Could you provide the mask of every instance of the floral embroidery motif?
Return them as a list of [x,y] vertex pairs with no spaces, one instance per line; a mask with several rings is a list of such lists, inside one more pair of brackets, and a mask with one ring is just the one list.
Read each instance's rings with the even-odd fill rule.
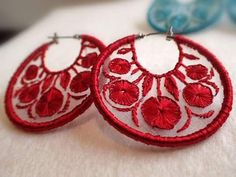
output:
[[[192,107],[204,108],[212,104],[214,97],[219,93],[219,87],[211,80],[214,76],[214,68],[209,69],[205,66],[201,64],[198,64],[186,66],[182,60],[197,61],[201,58],[190,53],[184,52],[180,44],[176,40],[180,53],[179,61],[174,69],[162,75],[156,75],[149,72],[138,63],[134,45],[134,41],[130,43],[130,47],[121,47],[115,51],[116,58],[110,60],[108,64],[108,69],[103,69],[102,73],[109,81],[103,86],[102,91],[103,96],[108,104],[112,106],[115,109],[122,112],[130,112],[134,124],[138,127],[140,126],[139,119],[142,118],[150,127],[168,130],[175,128],[182,117],[182,112],[179,101],[180,101],[181,96],[185,102],[180,104],[184,104],[184,110],[188,117],[184,125],[175,131],[178,133],[187,129],[191,124],[192,116],[205,119],[209,118],[214,114],[214,110],[202,113],[197,113],[192,110]],[[131,81],[124,77],[128,72],[137,76],[135,80]],[[123,57],[128,53],[132,53],[132,58],[128,60]],[[154,89],[155,89],[157,97],[151,96],[148,94]],[[184,85],[183,89],[180,89],[179,83]],[[141,112],[141,117],[137,114],[139,109]],[[161,85],[162,80],[164,84],[164,89]],[[156,81],[156,88],[153,87]],[[185,72],[179,68],[184,68]],[[167,97],[166,93],[170,94]],[[194,82],[188,80],[192,79]]]
[[61,92],[57,89],[55,88],[51,88],[50,90],[43,94],[39,101],[36,104],[36,105],[35,109],[37,114],[41,117],[46,117],[54,115],[55,113],[59,111],[63,103],[63,96]]
[[[22,90],[16,92],[15,97],[18,97],[20,102],[17,105],[18,108],[27,109],[28,107],[28,117],[33,118],[40,117],[38,118],[54,116],[57,112],[59,114],[67,112],[70,104],[70,100],[73,98],[78,100],[83,99],[89,95],[76,95],[81,92],[84,92],[90,88],[91,78],[91,72],[89,71],[77,72],[76,65],[81,67],[90,68],[94,63],[98,54],[94,52],[88,54],[85,56],[79,56],[78,62],[70,68],[70,67],[59,73],[54,73],[49,71],[45,72],[46,71],[42,68],[46,66],[30,65],[26,70],[24,76],[21,81],[23,84]],[[46,49],[44,49],[39,57],[42,61],[42,65],[44,59],[43,57]],[[64,96],[63,90],[67,91],[67,87],[70,87],[71,92]],[[82,40],[82,46],[81,51],[87,47],[84,45],[88,42]],[[60,85],[63,89],[58,88],[56,82],[60,82]],[[76,74],[73,78],[71,75],[72,69]],[[32,109],[34,108],[37,115],[33,115]],[[80,59],[83,62],[79,62]],[[27,104],[22,106],[21,104]],[[64,109],[62,108],[64,103]],[[42,76],[46,75],[46,77]]]
[[25,75],[25,79],[27,80],[31,80],[35,79],[38,73],[38,67],[35,65],[31,65],[31,67],[30,65],[26,71]]
[[206,67],[200,64],[196,65],[191,65],[186,68],[186,73],[188,77],[194,80],[199,80],[207,76],[208,70]]
[[191,106],[201,107],[203,108],[212,104],[213,100],[213,95],[211,89],[208,87],[198,83],[190,83],[192,84],[188,84],[183,90],[183,97],[187,103]]
[[145,101],[141,107],[142,113],[144,119],[150,126],[155,127],[162,129],[173,129],[176,124],[177,124],[181,117],[181,113],[180,108],[176,102],[167,97],[158,97],[156,98],[152,97]]
[[39,84],[36,84],[32,85],[33,86],[23,88],[19,96],[19,98],[20,102],[25,103],[29,103],[33,101],[38,96],[39,92]]
[[137,86],[127,81],[123,80],[119,81],[117,81],[113,83],[112,84],[109,88],[110,95],[109,96],[112,101],[116,103],[121,105],[130,106],[138,100],[139,94],[139,90]]
[[93,66],[96,62],[98,56],[96,52],[92,52],[94,53],[91,53],[86,56],[81,58],[82,61],[81,66],[85,68],[89,68]]
[[85,71],[83,72],[82,72],[76,75],[72,80],[70,86],[71,91],[75,93],[83,92],[87,90],[90,86],[91,80],[91,73],[89,71]]
[[[55,120],[63,116],[72,111],[81,107],[81,102],[89,106],[92,102],[90,96],[91,68],[96,61],[100,50],[92,41],[86,39],[90,37],[81,37],[81,50],[79,55],[74,64],[63,70],[62,71],[54,72],[49,71],[45,64],[44,60],[45,54],[48,48],[52,43],[45,44],[38,49],[26,59],[25,64],[20,66],[20,73],[17,78],[15,85],[12,86],[13,98],[10,99],[14,100],[11,104],[15,105],[14,111],[25,111],[26,115],[23,120],[32,119],[36,122],[38,120],[45,120],[46,124],[48,119]],[[82,109],[86,109],[85,105],[83,105]],[[71,120],[74,118],[71,115]],[[83,68],[81,72],[81,68]]]
[[110,71],[114,73],[121,74],[127,74],[130,70],[131,66],[129,62],[123,59],[117,58],[118,59],[114,59],[110,62],[109,67]]

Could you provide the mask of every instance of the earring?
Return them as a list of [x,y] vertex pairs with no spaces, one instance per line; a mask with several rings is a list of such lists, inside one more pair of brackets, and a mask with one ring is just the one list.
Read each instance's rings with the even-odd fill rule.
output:
[[[167,39],[173,42],[176,46],[179,53],[178,61],[173,69],[163,74],[153,74],[141,65],[136,50],[136,43],[142,39],[149,36],[155,35],[161,33],[152,33],[145,35],[133,35],[125,37],[109,45],[99,57],[97,64],[94,67],[92,78],[93,83],[92,88],[95,98],[95,105],[103,116],[105,120],[122,133],[136,140],[147,144],[170,147],[189,145],[204,140],[218,130],[226,120],[231,110],[233,97],[231,81],[227,72],[219,60],[210,52],[200,45],[180,35],[176,35],[170,30],[167,35]],[[152,58],[153,61],[157,59]]]
[[186,3],[182,3],[177,0],[155,0],[148,10],[148,16],[147,14],[149,24],[156,30],[163,32],[167,31],[170,26],[172,26],[175,33],[189,33],[198,31],[203,29],[211,25],[217,21],[220,17],[222,13],[222,0],[195,0],[191,2]]
[[228,0],[226,6],[228,13],[232,20],[236,23],[236,1],[234,0]]
[[[94,37],[88,35],[58,36],[56,34],[52,37],[52,41],[42,45],[27,57],[18,68],[12,77],[6,92],[5,103],[6,111],[10,120],[18,126],[24,129],[32,131],[41,131],[56,128],[70,122],[89,108],[93,101],[90,90],[91,69],[96,61],[98,56],[105,48],[104,44],[99,40]],[[79,54],[72,65],[60,71],[51,71],[45,64],[45,55],[52,45],[57,44],[59,39],[69,38],[81,41],[81,46]]]

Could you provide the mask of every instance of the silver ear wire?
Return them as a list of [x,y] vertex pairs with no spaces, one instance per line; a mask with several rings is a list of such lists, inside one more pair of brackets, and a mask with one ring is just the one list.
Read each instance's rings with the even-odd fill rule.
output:
[[145,34],[141,33],[137,35],[137,39],[142,39],[142,38],[154,35],[166,35],[166,39],[167,41],[171,41],[174,37],[173,27],[171,26],[166,33],[157,32]]
[[49,36],[48,38],[53,40],[54,43],[58,44],[58,39],[80,39],[80,35],[76,34],[72,36],[58,36],[57,32],[56,34],[55,32],[53,36]]
[[58,44],[58,37],[57,33],[54,33],[54,35],[50,37],[48,37],[48,38],[53,40],[53,44],[54,43]]
[[171,41],[172,40],[174,36],[173,28],[171,25],[167,33],[166,34],[166,40]]

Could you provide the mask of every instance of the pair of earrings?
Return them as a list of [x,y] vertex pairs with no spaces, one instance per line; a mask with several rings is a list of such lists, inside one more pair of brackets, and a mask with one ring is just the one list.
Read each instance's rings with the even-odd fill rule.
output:
[[189,33],[198,31],[208,27],[217,21],[220,17],[223,11],[224,6],[232,21],[236,22],[236,0],[196,0],[188,1],[184,3],[180,0],[155,0],[148,10],[148,21],[151,26],[155,29],[159,31],[166,31],[170,24],[174,27],[174,32],[179,33]]
[[219,60],[211,53],[200,45],[182,36],[173,34],[171,30],[167,34],[167,40],[174,41],[179,53],[178,61],[173,69],[163,74],[153,74],[141,65],[136,50],[136,41],[158,33],[131,35],[118,40],[107,47],[99,40],[89,35],[76,35],[71,38],[82,41],[79,55],[73,64],[62,71],[52,72],[45,65],[45,52],[62,37],[54,36],[52,41],[42,45],[31,54],[19,67],[13,76],[8,87],[5,101],[6,111],[11,121],[21,128],[32,131],[43,131],[61,126],[71,121],[88,109],[93,102],[106,121],[120,132],[138,141],[148,144],[172,147],[193,144],[205,139],[217,131],[226,120],[232,107],[233,94],[231,82],[227,72]]

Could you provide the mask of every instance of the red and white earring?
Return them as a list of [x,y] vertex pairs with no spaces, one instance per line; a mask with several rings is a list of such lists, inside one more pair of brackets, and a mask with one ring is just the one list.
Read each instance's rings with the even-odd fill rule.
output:
[[[91,70],[99,55],[105,48],[104,44],[99,40],[94,37],[87,35],[63,36],[59,36],[55,35],[52,41],[42,45],[26,58],[16,71],[11,79],[6,93],[5,104],[7,113],[10,120],[17,125],[25,129],[33,131],[40,131],[47,130],[61,126],[74,119],[81,114],[87,109],[89,108],[93,101],[90,90],[91,76]],[[81,41],[81,46],[79,54],[72,65],[60,71],[51,71],[45,64],[45,56],[47,52],[53,44],[57,43],[59,38],[72,38]]]
[[[200,45],[182,36],[173,34],[171,29],[167,35],[167,39],[173,41],[179,53],[177,60],[178,60],[173,69],[161,74],[154,74],[141,65],[136,49],[136,43],[145,37],[157,34],[153,33],[145,35],[133,35],[125,37],[109,45],[99,57],[98,61],[94,68],[92,78],[93,82],[92,89],[94,93],[96,106],[105,119],[114,127],[122,133],[138,141],[148,144],[168,147],[172,147],[188,145],[196,143],[205,139],[217,131],[227,119],[231,110],[233,97],[231,81],[227,72],[219,60],[210,52]],[[163,50],[159,48],[155,50]]]

